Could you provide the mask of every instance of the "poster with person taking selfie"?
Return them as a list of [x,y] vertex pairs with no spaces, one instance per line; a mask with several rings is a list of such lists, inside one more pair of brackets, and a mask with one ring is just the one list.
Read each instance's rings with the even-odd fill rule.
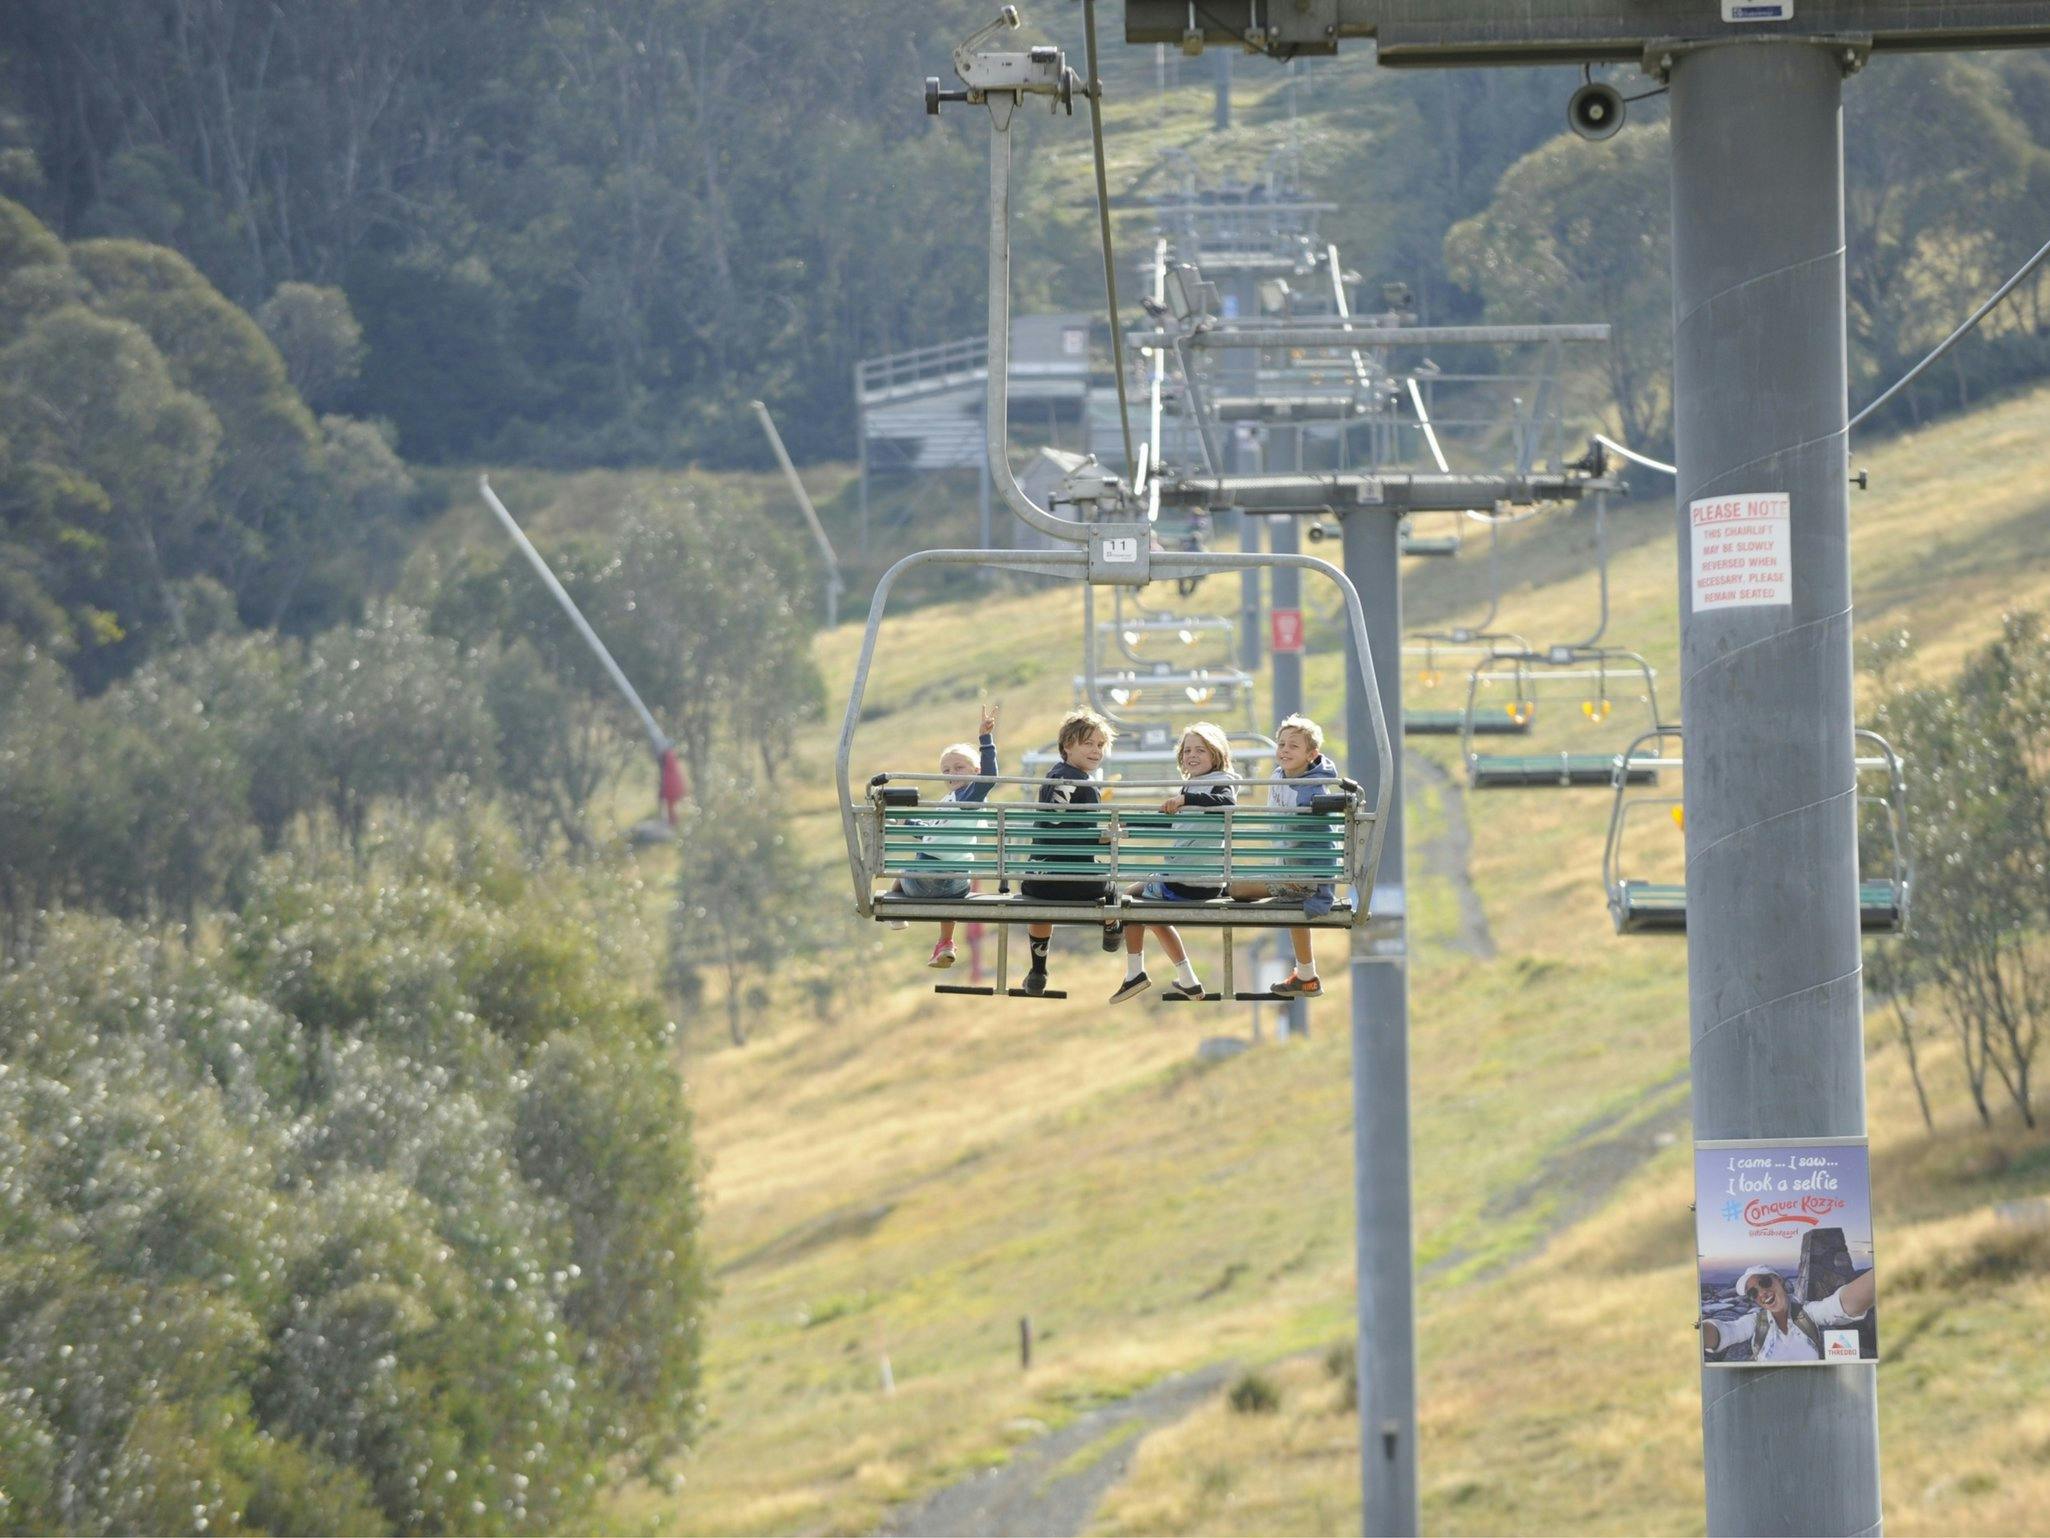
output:
[[1696,1205],[1700,1333],[1704,1364],[1718,1366],[1835,1365],[1877,1361],[1876,1291],[1868,1149],[1865,1139],[1706,1140],[1696,1144]]

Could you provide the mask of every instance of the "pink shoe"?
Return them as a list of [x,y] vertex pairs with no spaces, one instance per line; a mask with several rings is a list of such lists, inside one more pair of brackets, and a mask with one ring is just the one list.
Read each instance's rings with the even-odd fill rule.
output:
[[926,965],[933,969],[946,969],[954,965],[956,960],[956,951],[954,943],[950,941],[939,941],[935,945]]

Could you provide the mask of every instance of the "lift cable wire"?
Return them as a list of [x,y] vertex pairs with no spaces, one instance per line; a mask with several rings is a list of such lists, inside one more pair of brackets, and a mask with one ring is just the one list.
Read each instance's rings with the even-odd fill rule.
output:
[[[1897,381],[1848,420],[1847,431],[1855,429],[1944,356],[2017,287],[2050,257],[2050,241],[2046,243],[1943,341]],[[1669,475],[1676,475],[1676,467],[1642,455],[1604,435],[1596,434],[1596,440],[1628,460]]]
[[1596,442],[1627,460],[1668,475],[1677,475],[1677,469],[1675,465],[1659,461],[1629,448],[1604,434],[1597,433],[1593,435]]
[[1849,429],[1854,429],[1942,357],[1971,330],[2016,287],[2050,256],[2050,242],[2046,242],[2026,263],[1940,344],[1893,385],[1852,417],[1847,425]]
[[1102,121],[1103,89],[1098,67],[1095,0],[1084,0],[1086,50],[1096,190],[1103,260],[1107,290],[1111,344],[1127,475],[1133,475],[1137,467],[1131,428],[1125,368],[1124,340],[1120,325]]

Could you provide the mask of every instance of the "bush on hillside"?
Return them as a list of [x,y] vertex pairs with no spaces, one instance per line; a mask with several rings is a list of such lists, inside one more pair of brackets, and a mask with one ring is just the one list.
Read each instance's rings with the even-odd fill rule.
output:
[[1232,1412],[1240,1414],[1264,1414],[1277,1412],[1280,1406],[1279,1390],[1269,1378],[1256,1371],[1247,1371],[1232,1384],[1227,1396],[1227,1402]]
[[694,1425],[703,1276],[689,1117],[668,1054],[671,1032],[624,958],[644,941],[629,895],[602,903],[563,871],[529,874],[510,850],[443,831],[435,838],[262,866],[221,947],[164,943],[107,919],[64,917],[0,982],[0,1463],[8,1474],[0,1531],[548,1531],[576,1525],[613,1460],[653,1461],[674,1449]]
[[1888,671],[1905,646],[1901,641],[1879,654],[1882,695],[1874,723],[1900,750],[1908,778],[1908,812],[1902,835],[1911,877],[1910,927],[1876,974],[1900,1012],[1904,1045],[1913,1053],[1912,995],[1930,998],[1951,1034],[1974,1110],[1990,1126],[2001,1094],[2031,1128],[2037,1119],[2034,1067],[2050,1012],[2050,845],[2050,635],[2039,616],[2007,615],[1999,639],[1970,657],[1955,679],[1919,689],[1889,684]]

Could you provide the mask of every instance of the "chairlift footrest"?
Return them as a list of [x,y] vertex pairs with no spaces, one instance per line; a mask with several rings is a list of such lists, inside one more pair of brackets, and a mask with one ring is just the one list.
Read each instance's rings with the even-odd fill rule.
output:
[[1226,995],[1216,992],[1206,992],[1198,996],[1174,995],[1163,995],[1159,1002],[1168,1004],[1202,1002],[1207,1003],[1222,1002]]
[[1068,993],[1063,990],[1046,990],[1040,993],[1034,994],[1022,988],[1013,987],[1006,990],[1006,996],[1017,998],[1031,998],[1057,1000],[1068,998]]
[[1291,998],[1302,997],[1304,995],[1288,995],[1272,992],[1236,992],[1233,996],[1234,1000],[1241,1002],[1288,1002]]
[[994,996],[996,989],[990,986],[951,984],[935,984],[933,990],[936,994],[986,996]]

